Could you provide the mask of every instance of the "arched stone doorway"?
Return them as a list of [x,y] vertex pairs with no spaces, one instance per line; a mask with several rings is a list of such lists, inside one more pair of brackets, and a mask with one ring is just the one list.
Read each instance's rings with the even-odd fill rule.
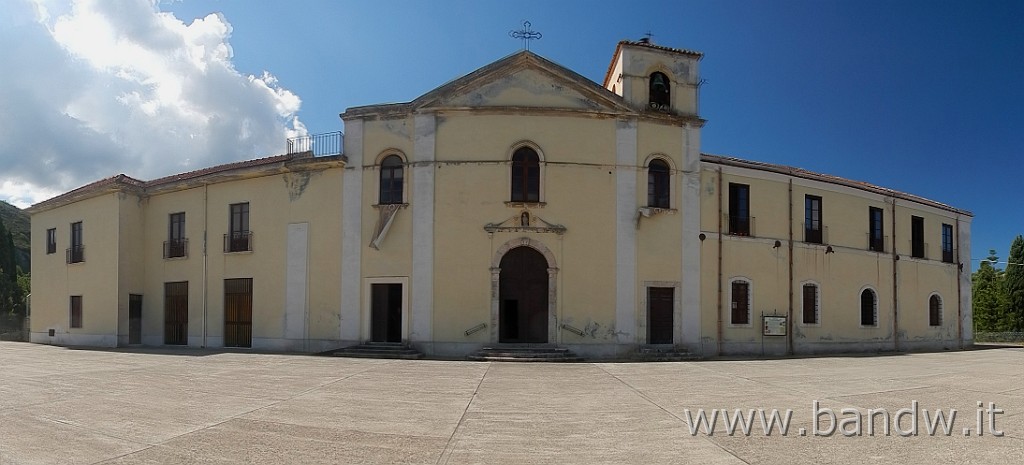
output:
[[555,343],[557,333],[555,329],[556,289],[557,270],[552,252],[542,243],[525,237],[508,241],[498,249],[492,261],[491,273],[492,293],[491,343]]
[[499,342],[516,343],[548,343],[547,299],[548,289],[547,263],[543,255],[529,247],[521,246],[511,250],[503,256],[500,263],[499,296],[499,317],[498,322]]

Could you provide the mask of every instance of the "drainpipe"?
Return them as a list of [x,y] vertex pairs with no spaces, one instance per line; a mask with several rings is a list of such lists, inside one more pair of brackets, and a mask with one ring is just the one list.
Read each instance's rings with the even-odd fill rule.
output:
[[717,262],[718,274],[717,287],[717,351],[718,356],[722,356],[723,340],[723,277],[722,273],[723,251],[723,220],[723,191],[722,183],[723,177],[720,165],[717,172],[718,192],[718,226],[717,230],[718,234],[717,249],[718,247]]
[[962,330],[963,325],[962,318],[962,284],[961,277],[963,264],[960,257],[959,236],[959,213],[955,218],[955,226],[954,235],[956,247],[955,250],[955,262],[958,268],[957,277],[957,333],[958,347],[961,351],[964,348]]
[[892,219],[893,239],[892,243],[893,269],[893,309],[892,313],[893,319],[893,325],[894,351],[899,352],[899,344],[898,303],[898,276],[897,271],[899,256],[897,252],[896,201],[895,196],[892,200]]
[[203,236],[203,278],[202,285],[203,299],[202,306],[203,310],[202,319],[202,341],[201,348],[207,347],[207,324],[208,302],[208,218],[208,184],[204,184],[204,213]]
[[794,298],[794,261],[793,257],[794,245],[793,239],[794,235],[793,226],[793,181],[790,177],[788,188],[789,192],[788,205],[789,230],[788,245],[788,269],[789,303],[787,319],[788,328],[787,329],[787,337],[788,355],[794,354],[794,342],[792,332],[794,325],[793,320]]

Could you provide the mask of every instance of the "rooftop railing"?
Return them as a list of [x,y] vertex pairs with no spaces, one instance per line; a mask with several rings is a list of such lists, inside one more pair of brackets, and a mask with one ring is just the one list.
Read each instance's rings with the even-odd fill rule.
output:
[[324,156],[339,155],[343,154],[343,140],[344,134],[340,131],[320,134],[310,134],[287,139],[287,154],[295,153],[312,152],[314,156]]

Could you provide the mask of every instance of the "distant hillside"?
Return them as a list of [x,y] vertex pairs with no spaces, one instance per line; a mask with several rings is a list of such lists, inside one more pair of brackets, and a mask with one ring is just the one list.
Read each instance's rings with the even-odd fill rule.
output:
[[17,252],[16,257],[18,265],[26,272],[30,271],[30,253],[31,241],[30,216],[25,212],[18,208],[3,201],[0,201],[0,218],[7,229],[11,231]]

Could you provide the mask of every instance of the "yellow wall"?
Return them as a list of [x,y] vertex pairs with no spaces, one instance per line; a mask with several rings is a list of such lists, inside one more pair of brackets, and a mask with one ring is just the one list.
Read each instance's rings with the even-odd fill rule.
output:
[[[119,195],[114,192],[78,202],[71,208],[52,210],[32,216],[32,238],[37,246],[32,248],[32,308],[31,329],[33,342],[80,343],[113,347],[117,343],[119,299],[118,289],[119,265],[118,251]],[[83,224],[84,262],[67,265],[65,251],[70,245],[70,224],[79,221]],[[70,328],[70,298],[73,294],[82,296],[82,328]],[[46,254],[46,230],[56,227],[57,249],[56,254]],[[55,337],[46,336],[49,328],[55,329]]]
[[[757,352],[764,342],[767,352],[785,351],[785,338],[763,338],[759,325],[761,312],[787,314],[791,308],[789,290],[793,291],[792,316],[794,351],[799,352],[878,350],[951,347],[957,346],[958,266],[941,261],[941,223],[954,225],[957,214],[898,199],[894,229],[891,197],[829,183],[742,168],[705,163],[702,173],[702,229],[709,237],[704,246],[702,271],[716,279],[703,280],[703,332],[717,341],[719,270],[721,274],[722,352]],[[719,181],[723,187],[721,202],[723,212],[728,213],[728,184],[732,182],[750,185],[750,212],[753,224],[751,237],[729,236],[727,217],[722,216],[721,270],[718,265]],[[753,282],[753,324],[746,328],[730,325],[730,280],[742,276]],[[804,243],[804,195],[822,197],[823,244]],[[882,207],[886,252],[868,251],[868,207]],[[910,258],[910,215],[925,217],[925,240],[928,244],[927,259]],[[819,285],[819,324],[802,323],[802,285],[807,282]],[[877,295],[878,325],[860,325],[860,293],[869,286]],[[942,326],[932,328],[928,323],[928,298],[935,292],[943,301]],[[789,226],[793,227],[792,282],[789,277]],[[892,253],[892,235],[895,228],[898,261]],[[792,219],[788,214],[790,180],[792,184]],[[894,287],[893,263],[898,269]],[[898,317],[894,322],[894,306]]]

